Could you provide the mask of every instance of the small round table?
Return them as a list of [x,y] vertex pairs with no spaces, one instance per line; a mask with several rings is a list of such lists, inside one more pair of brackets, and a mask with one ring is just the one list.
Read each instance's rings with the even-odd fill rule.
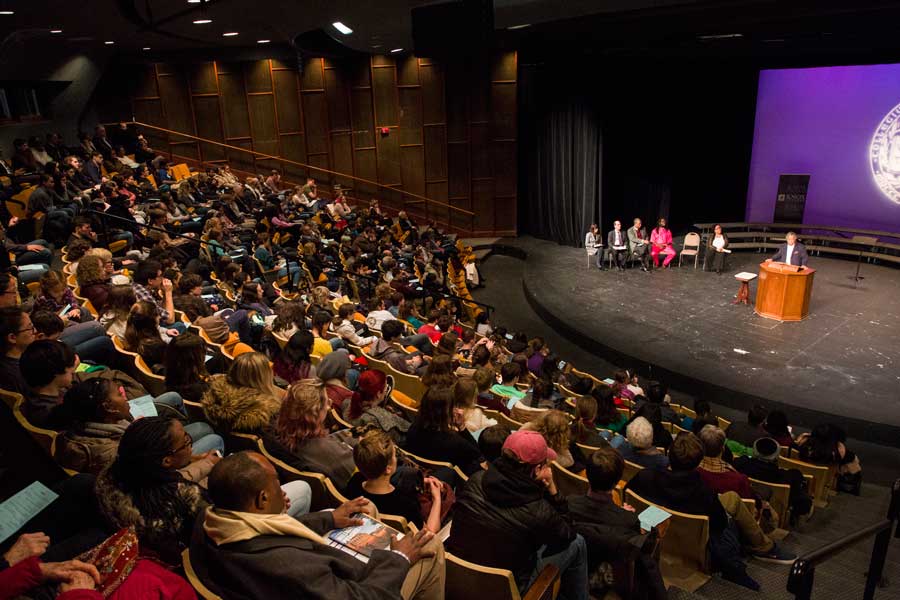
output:
[[742,283],[741,284],[737,295],[732,303],[737,304],[741,303],[744,304],[749,305],[749,299],[750,293],[749,286],[749,282],[758,277],[757,274],[748,272],[740,272],[733,277]]

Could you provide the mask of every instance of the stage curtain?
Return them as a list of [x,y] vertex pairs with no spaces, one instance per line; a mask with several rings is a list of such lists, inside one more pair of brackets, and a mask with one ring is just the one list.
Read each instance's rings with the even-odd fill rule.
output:
[[541,238],[581,248],[590,224],[598,221],[601,207],[602,134],[596,109],[583,97],[562,97],[565,91],[545,84],[543,74],[523,69],[520,78],[520,179],[522,199],[519,214],[519,230]]

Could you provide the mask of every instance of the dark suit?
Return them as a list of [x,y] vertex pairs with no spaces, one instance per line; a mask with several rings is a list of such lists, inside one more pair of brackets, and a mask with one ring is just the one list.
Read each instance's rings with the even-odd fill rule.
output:
[[[346,599],[363,598],[368,600],[398,598],[410,564],[398,554],[383,550],[374,550],[367,565],[339,549],[317,544],[304,538],[281,535],[260,535],[251,539],[229,543],[218,546],[203,531],[204,512],[197,517],[190,548],[190,557],[199,579],[214,592],[227,598],[255,599],[320,598]],[[298,520],[320,535],[324,534],[335,526],[330,512],[318,512],[302,516]]]
[[[790,262],[793,266],[807,266],[808,262],[808,254],[803,244],[799,242],[795,242]],[[774,262],[786,262],[787,252],[787,243],[780,245],[772,259]]]
[[83,167],[82,172],[86,179],[89,181],[91,186],[100,184],[102,181],[102,172],[100,167],[95,164],[92,160],[88,160]]
[[[628,243],[628,238],[626,233],[623,229],[619,231],[620,236],[617,244],[615,229],[608,233],[607,242],[608,251],[611,253],[618,268],[624,268]],[[625,246],[627,249],[619,250],[614,249],[614,246]]]

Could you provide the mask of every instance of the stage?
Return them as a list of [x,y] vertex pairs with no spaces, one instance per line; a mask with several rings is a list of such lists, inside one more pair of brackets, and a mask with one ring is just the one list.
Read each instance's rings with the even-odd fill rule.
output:
[[[851,436],[886,445],[900,446],[900,269],[864,264],[861,273],[865,278],[856,289],[851,279],[857,263],[838,259],[811,257],[809,266],[817,268],[808,319],[801,322],[781,323],[754,315],[752,304],[756,294],[756,281],[751,282],[751,307],[731,304],[740,284],[732,275],[740,271],[758,272],[758,265],[768,255],[737,251],[728,257],[727,272],[721,276],[694,268],[687,256],[683,268],[676,267],[645,273],[634,267],[623,273],[588,268],[584,250],[526,237],[494,247],[497,253],[527,254],[522,284],[528,302],[547,323],[580,346],[617,364],[637,366],[641,375],[664,380],[680,390],[728,406],[742,409],[760,400],[769,407],[783,407],[794,423],[811,426],[830,418],[846,426]],[[577,357],[568,357],[577,365]]]

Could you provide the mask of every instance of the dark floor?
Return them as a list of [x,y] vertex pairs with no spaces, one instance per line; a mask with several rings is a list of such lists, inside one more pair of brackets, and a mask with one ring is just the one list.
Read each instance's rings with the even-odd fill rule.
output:
[[[862,457],[866,483],[860,498],[840,494],[833,497],[828,507],[817,510],[811,519],[792,532],[782,543],[791,550],[801,554],[842,537],[880,519],[886,513],[889,495],[888,485],[900,474],[900,450],[853,439],[849,443]],[[494,254],[483,263],[481,270],[486,279],[486,287],[475,293],[476,299],[496,306],[495,322],[530,335],[542,335],[554,351],[562,357],[595,374],[608,374],[624,365],[616,364],[585,350],[550,326],[535,312],[522,291],[522,281],[526,265],[524,261],[513,257]],[[848,600],[861,598],[872,544],[868,541],[850,549],[817,568],[813,598],[825,600]],[[748,571],[762,585],[762,593],[756,594],[715,577],[695,594],[688,594],[678,590],[670,590],[670,598],[681,600],[708,598],[719,600],[735,600],[748,598],[785,599],[793,598],[785,590],[788,568],[749,560]],[[884,573],[888,576],[889,587],[877,589],[876,599],[900,600],[900,542],[893,540]],[[718,404],[715,412],[729,418],[740,418],[742,413]],[[680,389],[672,389],[675,401],[691,401],[692,395]],[[517,243],[505,239],[504,243]]]

